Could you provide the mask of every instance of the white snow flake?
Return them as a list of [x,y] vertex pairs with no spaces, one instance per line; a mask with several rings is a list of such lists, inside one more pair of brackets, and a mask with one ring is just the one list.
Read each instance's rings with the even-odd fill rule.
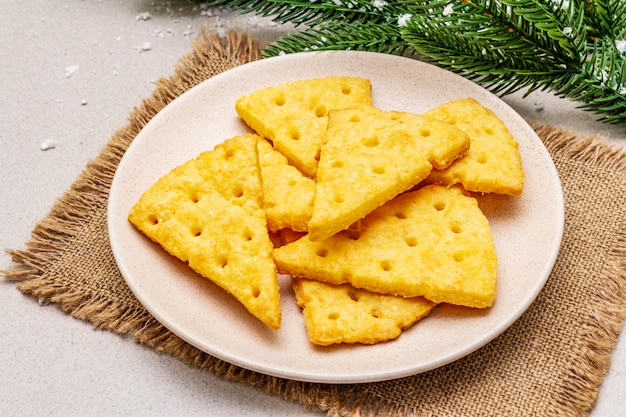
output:
[[398,26],[401,27],[405,27],[408,21],[411,19],[412,15],[410,14],[403,14],[405,15],[401,15],[398,19]]

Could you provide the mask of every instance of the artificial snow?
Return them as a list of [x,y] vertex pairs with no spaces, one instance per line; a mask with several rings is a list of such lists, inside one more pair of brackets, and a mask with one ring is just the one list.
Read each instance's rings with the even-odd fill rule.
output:
[[64,70],[65,75],[68,79],[70,77],[79,70],[79,65],[71,65],[64,68]]

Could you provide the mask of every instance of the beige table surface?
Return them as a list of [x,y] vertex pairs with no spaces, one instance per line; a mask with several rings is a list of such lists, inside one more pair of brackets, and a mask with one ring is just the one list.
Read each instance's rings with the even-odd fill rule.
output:
[[[131,0],[62,0],[30,1],[4,0],[0,9],[0,166],[1,187],[0,214],[2,221],[0,248],[22,248],[35,224],[47,214],[55,200],[72,184],[88,161],[96,157],[115,131],[126,124],[128,113],[153,91],[153,81],[172,74],[174,66],[207,22],[217,32],[239,27],[260,38],[271,39],[291,29],[249,16],[236,16],[183,1]],[[181,416],[283,416],[320,415],[243,385],[224,381],[211,374],[188,367],[172,357],[156,354],[151,350],[109,332],[93,330],[91,325],[72,318],[53,306],[41,307],[35,300],[13,289],[11,283],[0,282],[0,416]],[[574,104],[540,92],[524,99],[519,94],[505,99],[514,109],[529,119],[560,126],[585,134],[600,134],[626,147],[626,130],[595,122],[596,116],[575,109]],[[592,416],[621,416],[626,408],[626,338],[623,334]],[[10,267],[10,258],[4,252],[0,256],[0,270]],[[47,143],[55,146],[45,151],[40,148]]]

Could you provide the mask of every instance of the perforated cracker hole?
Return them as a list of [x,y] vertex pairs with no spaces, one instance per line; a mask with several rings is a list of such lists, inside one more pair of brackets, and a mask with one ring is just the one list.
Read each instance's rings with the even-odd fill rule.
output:
[[418,244],[418,240],[416,237],[410,236],[405,239],[407,246],[412,247],[416,247]]
[[425,137],[429,137],[431,134],[431,130],[426,128],[421,128],[419,132],[420,136]]
[[358,230],[350,230],[350,229],[345,231],[349,239],[354,240],[356,240],[355,241],[359,239],[361,235],[361,232]]
[[318,105],[317,107],[316,105],[314,112],[316,117],[322,117],[326,116],[327,112],[327,110],[325,106],[323,105]]
[[378,309],[372,309],[370,312],[371,316],[375,318],[381,318],[382,316],[382,312]]
[[228,146],[224,146],[224,158],[227,159],[228,159],[234,156],[235,152],[234,149]]
[[253,240],[253,234],[249,230],[245,230],[242,236],[244,240],[245,241],[249,241]]
[[222,255],[220,255],[217,259],[217,265],[221,268],[225,268],[228,264],[228,260],[226,256]]
[[193,204],[198,203],[200,199],[197,193],[195,191],[190,194],[190,199]]
[[460,224],[458,223],[453,223],[450,225],[450,229],[454,234],[458,234],[462,233],[463,230]]
[[344,166],[344,162],[340,160],[336,160],[332,162],[331,165],[332,168],[340,168]]
[[297,183],[298,182],[294,179],[292,179],[288,181],[288,186],[291,186],[292,187],[296,185]]
[[253,288],[252,289],[252,296],[255,298],[259,298],[261,294],[261,292],[260,288],[256,287],[255,287]]
[[319,257],[323,258],[327,257],[328,253],[327,249],[323,248],[320,248],[316,251],[316,255]]
[[482,126],[482,129],[486,134],[491,135],[495,134],[495,131],[489,126]]
[[372,167],[372,171],[375,175],[376,174],[380,175],[385,173],[385,167],[383,166],[374,166]]
[[452,256],[453,260],[458,263],[460,263],[464,261],[464,255],[461,253],[454,253]]
[[479,164],[483,164],[487,163],[487,157],[484,155],[479,155],[476,160]]
[[361,142],[364,146],[369,147],[374,147],[379,145],[380,143],[378,137],[374,136],[370,137],[366,137],[361,139]]
[[340,317],[339,313],[335,312],[328,314],[328,319],[331,320],[336,320]]
[[284,96],[280,95],[281,96],[276,96],[273,100],[274,104],[279,107],[285,105],[286,101]]
[[341,89],[342,94],[347,95],[351,94],[351,87],[349,86],[342,86]]
[[159,224],[159,220],[156,215],[152,214],[148,216],[148,220],[151,225],[155,226]]
[[295,141],[297,141],[301,139],[301,135],[299,131],[295,129],[291,129],[289,133],[291,139]]
[[201,236],[202,233],[202,229],[200,227],[196,226],[191,229],[191,232],[192,236],[197,237]]
[[443,202],[437,202],[432,206],[438,211],[442,211],[446,208],[446,204]]
[[335,194],[333,198],[333,201],[337,203],[343,203],[345,200],[343,196],[339,194]]
[[358,302],[360,298],[360,294],[356,289],[352,288],[348,291],[348,296],[354,301]]
[[353,123],[357,123],[360,122],[360,118],[359,116],[355,114],[356,115],[352,115],[349,119],[349,121]]
[[242,197],[244,193],[243,188],[242,186],[238,185],[232,189],[232,195],[237,198],[238,198]]
[[397,219],[403,220],[407,219],[407,214],[404,212],[395,212],[394,215]]
[[392,269],[392,265],[390,261],[384,260],[380,262],[380,265],[382,270],[387,272],[391,270]]

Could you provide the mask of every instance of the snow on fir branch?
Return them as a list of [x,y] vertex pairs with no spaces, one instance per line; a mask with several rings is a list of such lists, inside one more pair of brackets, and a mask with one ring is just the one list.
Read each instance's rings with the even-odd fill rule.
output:
[[293,23],[297,30],[280,38],[266,47],[262,57],[312,50],[355,50],[407,55],[440,66],[472,80],[497,94],[504,95],[523,90],[527,93],[540,89],[577,102],[581,108],[601,115],[600,121],[616,125],[626,125],[626,0],[456,0],[404,1],[366,0],[214,0],[203,3],[240,13],[253,13],[280,23]]

